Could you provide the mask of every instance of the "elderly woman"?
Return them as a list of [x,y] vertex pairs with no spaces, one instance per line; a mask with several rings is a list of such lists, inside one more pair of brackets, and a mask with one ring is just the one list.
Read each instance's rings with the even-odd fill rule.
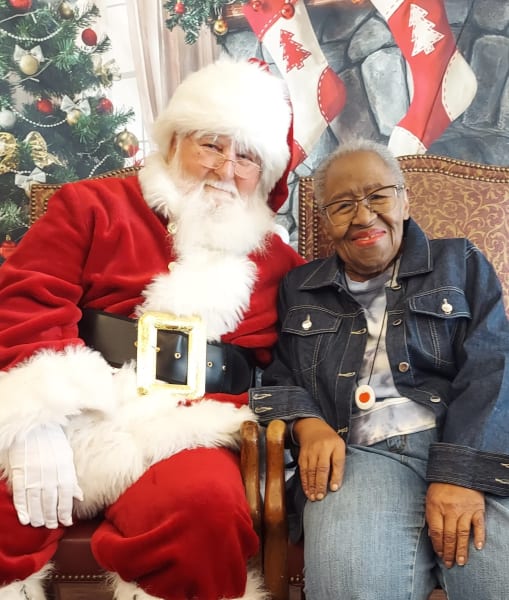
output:
[[250,391],[251,405],[263,419],[283,418],[290,426],[292,450],[298,458],[298,468],[290,483],[291,528],[294,539],[304,533],[306,594],[310,600],[425,600],[439,580],[451,600],[500,600],[508,597],[509,583],[509,330],[500,284],[491,265],[477,248],[466,239],[430,240],[409,216],[409,200],[398,162],[383,145],[360,140],[342,147],[325,160],[315,174],[316,199],[323,216],[323,226],[335,245],[335,255],[294,269],[284,278],[280,292],[280,338],[273,363],[264,373],[263,387]]

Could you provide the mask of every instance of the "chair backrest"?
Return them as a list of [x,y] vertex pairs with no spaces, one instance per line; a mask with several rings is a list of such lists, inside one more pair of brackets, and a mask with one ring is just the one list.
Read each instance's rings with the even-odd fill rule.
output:
[[[410,208],[411,215],[431,238],[458,237],[467,237],[481,249],[492,263],[501,281],[504,291],[506,310],[509,314],[509,167],[492,166],[431,155],[412,155],[399,158],[409,192]],[[321,228],[321,217],[313,198],[313,177],[302,177],[299,182],[299,230],[298,249],[301,255],[308,260],[329,255],[333,252],[332,244]]]
[[[64,183],[35,183],[30,187],[29,206],[29,225],[32,225],[46,210],[49,199]],[[110,177],[126,177],[133,174],[139,170],[139,167],[135,166],[131,167],[126,167],[114,170],[108,171],[98,175],[91,179],[102,179]]]

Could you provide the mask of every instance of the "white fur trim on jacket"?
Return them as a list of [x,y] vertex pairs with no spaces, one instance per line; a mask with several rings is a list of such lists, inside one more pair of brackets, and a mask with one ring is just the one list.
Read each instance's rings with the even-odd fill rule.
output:
[[51,570],[51,565],[47,564],[43,569],[24,580],[14,582],[6,586],[0,587],[0,600],[45,600],[46,598],[44,590],[44,580],[49,574]]
[[77,516],[88,517],[115,501],[125,489],[140,477],[151,465],[182,450],[200,447],[238,447],[242,421],[255,418],[247,406],[237,408],[232,404],[205,399],[187,406],[181,405],[181,399],[164,389],[156,388],[145,396],[139,396],[136,389],[136,375],[134,366],[126,365],[114,377],[117,406],[115,412],[109,415],[83,414],[72,420],[66,429],[74,451],[78,481],[84,495],[84,501],[75,503]]
[[113,408],[112,369],[99,353],[85,347],[74,347],[70,346],[61,352],[46,350],[40,351],[7,372],[0,372],[0,418],[0,450],[9,447],[16,435],[22,435],[34,426],[46,423],[57,423],[65,427],[71,417],[79,414],[84,411],[97,411],[101,413],[109,413]]
[[144,292],[146,300],[138,312],[155,311],[170,312],[179,315],[193,315],[200,316],[206,325],[208,341],[218,340],[224,334],[235,330],[249,304],[252,289],[256,276],[256,265],[245,257],[230,256],[220,253],[202,251],[181,259],[173,266],[171,272],[157,276]]
[[[0,424],[0,472],[9,473],[7,450],[14,436],[28,429],[25,419],[29,419],[30,426],[50,422],[62,424],[71,444],[79,484],[84,494],[84,500],[75,502],[76,516],[89,518],[116,500],[125,489],[135,481],[153,464],[185,449],[201,447],[238,447],[240,427],[243,421],[256,418],[247,406],[237,408],[234,404],[205,399],[189,406],[181,405],[182,398],[165,389],[155,388],[146,396],[138,396],[134,364],[127,364],[115,374],[111,374],[111,368],[101,359],[108,371],[107,375],[100,373],[91,359],[100,355],[82,347],[62,355],[48,352],[34,358],[34,362],[5,373],[0,381],[0,395],[7,391],[16,402],[2,404],[2,420]],[[33,375],[24,383],[20,374],[25,368],[28,372],[39,361],[44,362],[43,378],[52,374],[55,381],[38,381]],[[76,360],[81,356],[83,360],[81,364]],[[101,401],[107,409],[102,411]]]
[[[111,573],[108,578],[114,591],[114,600],[164,600],[160,598],[150,595],[135,584],[135,583],[123,581],[117,574]],[[264,589],[261,576],[256,572],[252,571],[248,571],[247,577],[246,588],[244,595],[231,600],[269,600],[270,596]]]

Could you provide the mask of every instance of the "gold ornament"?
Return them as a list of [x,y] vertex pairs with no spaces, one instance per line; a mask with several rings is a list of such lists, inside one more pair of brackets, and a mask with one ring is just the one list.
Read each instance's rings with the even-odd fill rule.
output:
[[30,76],[34,75],[39,69],[40,62],[31,54],[27,53],[20,58],[19,65],[20,69],[25,75]]
[[214,22],[213,29],[213,30],[216,35],[221,36],[225,35],[228,31],[228,27],[227,23],[225,19],[221,17],[220,17]]
[[12,134],[5,132],[0,132],[0,174],[4,174],[15,171],[17,168],[17,144],[16,139]]
[[25,143],[29,146],[31,157],[34,163],[38,168],[42,169],[52,164],[57,164],[62,165],[61,161],[54,155],[48,152],[47,148],[47,144],[42,135],[39,132],[33,131],[27,135],[23,141]]
[[73,18],[74,16],[74,12],[72,7],[70,3],[64,0],[59,6],[58,8],[58,12],[61,18],[66,19],[68,20]]
[[101,81],[104,86],[108,87],[112,85],[113,81],[120,80],[120,70],[114,59],[110,59],[103,64],[102,59],[99,55],[93,54],[91,58],[93,63],[94,73]]
[[129,157],[134,156],[138,150],[139,146],[139,142],[137,138],[134,134],[130,132],[125,129],[125,130],[121,132],[115,136],[114,142],[120,149],[125,155]]
[[75,125],[79,120],[83,114],[81,110],[77,109],[71,109],[67,114],[66,119],[67,123],[71,126]]

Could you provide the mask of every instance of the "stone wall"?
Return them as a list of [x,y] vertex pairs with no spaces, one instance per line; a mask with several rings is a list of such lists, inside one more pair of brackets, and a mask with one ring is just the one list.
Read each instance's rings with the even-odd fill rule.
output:
[[[407,66],[385,22],[370,3],[363,2],[358,5],[340,2],[336,5],[307,8],[322,50],[330,65],[347,86],[347,101],[345,107],[323,134],[310,155],[296,170],[293,177],[309,174],[326,154],[346,137],[353,134],[386,142],[394,126],[408,110],[410,93],[407,77]],[[450,156],[455,158],[490,164],[509,165],[509,2],[505,0],[445,0],[447,15],[460,52],[471,66],[478,81],[477,94],[470,105],[428,149],[428,153]],[[221,39],[225,52],[235,56],[257,56],[267,61],[276,70],[268,53],[245,23],[236,29],[234,23],[228,34]],[[295,236],[296,192],[292,184],[292,197],[280,216],[281,220]]]

